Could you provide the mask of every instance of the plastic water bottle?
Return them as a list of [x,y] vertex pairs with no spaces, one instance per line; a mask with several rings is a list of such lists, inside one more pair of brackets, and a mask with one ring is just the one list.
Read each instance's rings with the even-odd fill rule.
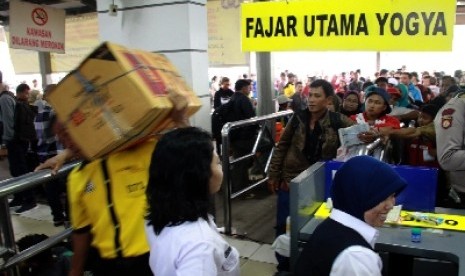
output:
[[412,228],[411,233],[411,241],[416,243],[420,243],[421,241],[421,229],[419,228]]

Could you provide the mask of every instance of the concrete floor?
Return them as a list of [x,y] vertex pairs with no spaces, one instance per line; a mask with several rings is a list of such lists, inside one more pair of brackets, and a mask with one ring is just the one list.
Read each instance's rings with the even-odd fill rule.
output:
[[[241,255],[241,275],[249,276],[264,276],[273,275],[276,271],[276,262],[273,251],[270,244],[274,241],[274,229],[276,206],[276,196],[270,194],[265,187],[258,187],[247,194],[254,193],[253,197],[242,196],[238,199],[232,200],[232,225],[237,231],[238,235],[232,236],[225,236],[229,243],[237,248]],[[41,233],[49,235],[53,235],[58,233],[64,229],[63,227],[53,227],[52,218],[49,207],[44,204],[39,204],[40,207],[24,215],[11,215],[16,240],[30,233]],[[223,203],[222,194],[216,195],[216,214],[218,227],[223,227]],[[8,163],[6,159],[0,159],[0,180],[10,178],[8,167]]]
[[[235,199],[232,200],[231,208],[232,212],[232,223],[233,233],[235,232],[239,236],[254,241],[271,244],[274,240],[275,236],[276,206],[276,195],[272,195],[266,188],[265,186],[260,186]],[[224,225],[223,200],[223,196],[221,192],[216,197],[216,222],[219,227]]]

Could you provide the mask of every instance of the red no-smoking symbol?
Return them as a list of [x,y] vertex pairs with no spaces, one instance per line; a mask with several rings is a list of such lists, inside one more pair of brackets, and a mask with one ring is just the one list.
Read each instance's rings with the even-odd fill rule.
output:
[[48,16],[46,11],[42,8],[36,8],[32,11],[31,16],[34,23],[40,26],[42,26],[46,24],[48,20]]

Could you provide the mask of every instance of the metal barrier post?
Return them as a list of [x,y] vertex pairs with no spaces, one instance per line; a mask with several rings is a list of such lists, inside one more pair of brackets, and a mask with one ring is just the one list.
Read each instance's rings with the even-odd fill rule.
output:
[[226,235],[231,235],[232,230],[231,219],[232,221],[231,214],[231,200],[230,200],[232,189],[232,184],[230,175],[229,156],[230,148],[229,131],[230,123],[226,123],[221,132],[222,138],[222,159],[223,181],[223,192],[224,198],[223,202],[224,208],[223,206],[224,222],[224,230]]
[[[0,245],[2,248],[1,256],[6,259],[16,254],[16,250],[15,239],[9,208],[8,200],[6,196],[0,198],[0,214],[2,214],[0,217]],[[9,275],[19,275],[18,269],[10,269]]]
[[60,233],[34,246],[17,254],[14,232],[11,220],[7,196],[31,188],[48,181],[52,178],[62,175],[70,171],[80,162],[74,162],[65,165],[60,170],[56,176],[52,176],[50,170],[45,170],[26,174],[21,176],[0,181],[0,253],[0,257],[5,261],[0,267],[0,271],[8,270],[7,275],[20,275],[16,265],[20,262],[37,254],[50,247],[67,237],[71,234],[71,229],[66,229]]
[[[221,132],[222,140],[222,151],[223,187],[223,197],[224,231],[225,235],[231,235],[232,231],[232,222],[231,199],[267,181],[267,178],[266,178],[251,186],[232,194],[232,186],[230,165],[248,158],[253,157],[259,143],[256,141],[250,154],[231,160],[229,155],[230,149],[230,130],[252,125],[256,125],[260,123],[291,115],[294,111],[289,110],[249,119],[227,123],[223,127]],[[270,158],[268,158],[266,168],[268,167]],[[258,139],[263,134],[260,131]],[[274,142],[274,137],[271,138]]]

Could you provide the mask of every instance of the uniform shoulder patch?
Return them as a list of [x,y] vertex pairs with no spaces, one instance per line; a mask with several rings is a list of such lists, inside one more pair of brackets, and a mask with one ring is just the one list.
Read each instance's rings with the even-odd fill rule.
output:
[[447,108],[442,111],[441,118],[441,125],[443,129],[447,129],[451,127],[452,126],[453,118],[452,114],[455,112],[455,109],[451,108]]

